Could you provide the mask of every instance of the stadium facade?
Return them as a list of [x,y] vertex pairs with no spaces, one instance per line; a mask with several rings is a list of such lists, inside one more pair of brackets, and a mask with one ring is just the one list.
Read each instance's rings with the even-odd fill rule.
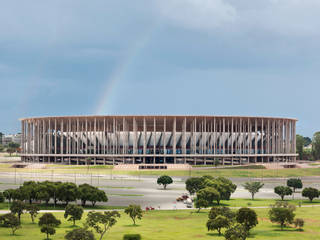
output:
[[262,162],[292,162],[296,160],[296,119],[265,117],[215,116],[65,116],[63,117],[38,117],[21,119],[22,129],[22,160],[26,162],[40,162],[74,164],[141,164],[212,164],[217,160],[224,165],[235,165]]

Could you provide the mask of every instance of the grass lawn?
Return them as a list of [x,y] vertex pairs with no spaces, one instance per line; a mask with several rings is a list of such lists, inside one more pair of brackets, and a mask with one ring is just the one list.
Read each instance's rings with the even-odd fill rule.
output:
[[[278,201],[280,201],[280,199],[257,199],[253,200],[249,199],[231,199],[228,201],[222,201],[219,203],[223,206],[234,207],[267,207],[274,204]],[[301,205],[320,205],[320,198],[319,200],[315,200],[312,202],[311,202],[308,200],[297,200],[287,199],[283,200],[298,207],[300,201]]]
[[[204,239],[224,239],[224,236],[218,236],[216,232],[208,232],[205,226],[208,214],[208,210],[197,213],[191,210],[185,210],[181,211],[156,211],[146,212],[142,220],[137,222],[138,226],[133,226],[130,218],[121,211],[121,217],[116,224],[103,239],[121,240],[124,234],[129,233],[137,233],[141,234],[143,240],[176,240],[181,239],[185,240]],[[256,209],[259,217],[259,225],[251,231],[251,236],[247,239],[276,240],[316,240],[320,234],[320,207],[312,208],[298,208],[296,212],[296,217],[303,218],[305,221],[304,231],[300,232],[290,227],[281,232],[278,225],[271,223],[268,219],[268,209]],[[25,214],[22,217],[22,228],[17,231],[15,236],[10,236],[10,229],[4,228],[0,228],[0,240],[6,240],[10,239],[15,240],[23,240],[32,237],[33,240],[40,240],[44,239],[45,235],[41,233],[37,224],[32,224],[29,215]],[[66,221],[63,217],[63,213],[54,213],[62,222],[55,235],[50,239],[64,239],[65,232],[73,229],[71,222]],[[83,220],[75,224],[82,227]]]
[[72,175],[77,174],[102,175],[106,176],[119,175],[125,175],[138,176],[149,175],[156,176],[165,175],[181,177],[184,176],[201,176],[206,175],[231,177],[269,178],[287,177],[320,176],[320,168],[278,169],[279,170],[271,169],[256,169],[257,166],[253,168],[235,167],[211,169],[203,169],[199,167],[189,170],[145,170],[135,171],[117,170],[113,170],[113,166],[103,165],[89,166],[62,165],[52,164],[46,165],[46,169],[27,169],[21,168],[19,169],[11,168],[11,164],[0,164],[0,172],[6,172],[27,173],[36,174],[36,173],[59,174],[67,174]]

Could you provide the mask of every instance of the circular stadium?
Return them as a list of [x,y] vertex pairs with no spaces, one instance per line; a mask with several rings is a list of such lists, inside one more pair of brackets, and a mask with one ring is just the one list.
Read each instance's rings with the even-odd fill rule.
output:
[[134,164],[139,164],[147,166],[173,164],[210,165],[218,163],[224,165],[237,165],[253,163],[292,162],[296,161],[296,119],[267,117],[215,116],[65,116],[61,117],[38,117],[21,119],[22,135],[22,150],[21,157],[24,162],[60,163],[67,164],[99,164],[103,165]]

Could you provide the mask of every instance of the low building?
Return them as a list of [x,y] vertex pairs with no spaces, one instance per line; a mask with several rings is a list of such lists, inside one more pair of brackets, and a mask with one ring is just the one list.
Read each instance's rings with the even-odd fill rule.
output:
[[20,133],[16,134],[14,134],[4,135],[2,137],[2,143],[5,147],[6,146],[11,142],[17,143],[17,144],[21,145],[21,140],[22,134]]

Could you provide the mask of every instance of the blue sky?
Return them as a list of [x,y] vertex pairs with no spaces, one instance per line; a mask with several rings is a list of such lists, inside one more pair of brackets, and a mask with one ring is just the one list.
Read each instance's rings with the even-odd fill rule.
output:
[[20,131],[19,118],[34,116],[104,114],[183,114],[279,116],[298,118],[298,133],[309,136],[320,129],[319,93],[320,85],[320,0],[314,0],[178,0],[129,0],[87,1],[81,0],[41,1],[12,0],[2,3],[0,10],[0,81],[1,85],[0,104],[0,132],[13,133]]

